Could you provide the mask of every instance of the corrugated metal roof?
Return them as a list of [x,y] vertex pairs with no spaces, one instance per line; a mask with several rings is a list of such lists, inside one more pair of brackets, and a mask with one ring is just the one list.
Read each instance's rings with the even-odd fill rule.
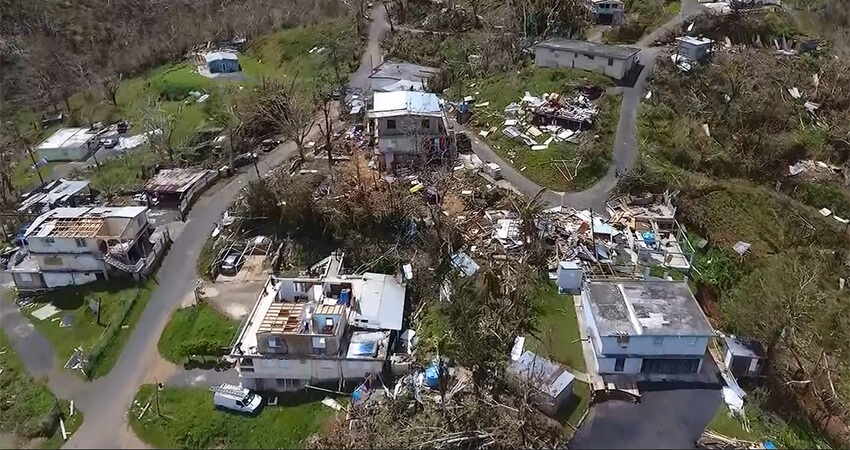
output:
[[405,298],[405,287],[398,283],[392,275],[372,273],[365,273],[363,277],[364,281],[357,298],[358,310],[356,318],[368,320],[369,328],[376,328],[387,330],[401,330]]
[[625,60],[638,53],[641,50],[637,48],[604,44],[587,41],[582,41],[559,38],[554,38],[537,43],[534,47],[538,47],[559,50],[563,50],[621,60]]
[[163,169],[146,183],[144,190],[146,191],[160,193],[182,193],[189,189],[196,183],[211,173],[214,174],[214,171],[205,169]]
[[69,180],[61,179],[53,182],[53,187],[46,191],[31,193],[29,197],[22,202],[18,210],[23,211],[29,210],[34,204],[53,204],[68,199],[86,188],[91,183],[86,180]]
[[204,55],[205,61],[208,63],[217,60],[225,59],[234,60],[238,60],[237,54],[230,52],[220,51],[215,52],[209,52]]
[[545,393],[554,398],[558,396],[573,383],[575,376],[564,367],[544,357],[538,355],[530,351],[526,350],[517,361],[510,364],[508,371],[522,380],[528,382],[538,390]]

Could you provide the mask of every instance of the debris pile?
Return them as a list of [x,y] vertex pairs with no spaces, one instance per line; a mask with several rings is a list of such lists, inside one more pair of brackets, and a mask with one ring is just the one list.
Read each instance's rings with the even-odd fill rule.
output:
[[[573,142],[582,130],[592,127],[594,119],[598,112],[597,108],[593,103],[589,94],[594,91],[592,87],[586,92],[579,92],[572,96],[556,93],[545,93],[541,97],[533,96],[527,91],[519,103],[511,103],[504,110],[505,123],[502,132],[512,139],[519,139],[533,150],[542,150],[547,148],[553,141],[557,142],[568,141]],[[484,137],[496,130],[492,129],[479,133]]]

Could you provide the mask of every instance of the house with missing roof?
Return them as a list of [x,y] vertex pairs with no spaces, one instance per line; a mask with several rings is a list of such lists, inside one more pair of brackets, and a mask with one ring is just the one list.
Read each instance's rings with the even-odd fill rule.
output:
[[146,207],[77,207],[53,209],[36,218],[23,234],[27,245],[14,255],[7,269],[19,291],[42,291],[66,286],[79,285],[120,276],[132,276],[136,278],[150,273],[170,241],[167,229],[156,232],[148,223]]
[[23,195],[17,210],[19,213],[40,214],[58,207],[78,207],[93,203],[98,191],[91,189],[89,180],[74,180],[58,179],[47,183]]
[[602,375],[624,374],[633,375],[673,375],[696,374],[701,371],[709,340],[716,335],[685,281],[653,281],[611,280],[587,282],[581,294],[582,307],[588,335],[593,351],[596,371]]
[[194,200],[209,186],[218,178],[218,172],[208,169],[176,169],[164,169],[160,171],[153,177],[149,179],[142,190],[147,205],[176,209],[181,215],[185,215]]
[[371,273],[348,275],[342,273],[342,256],[334,254],[326,258],[323,273],[289,278],[271,277],[265,284],[254,307],[238,331],[230,354],[237,362],[236,366],[242,386],[253,389],[283,391],[300,389],[306,384],[364,379],[371,374],[380,374],[390,363],[391,348],[402,326],[405,301],[405,287],[394,275]]
[[618,80],[623,78],[632,71],[638,59],[639,48],[603,44],[586,41],[572,40],[560,38],[553,38],[534,44],[535,60],[537,67],[562,68],[575,68],[598,72]]
[[445,111],[441,99],[432,93],[405,91],[376,92],[373,97],[373,106],[366,115],[370,128],[377,143],[375,150],[381,170],[394,173],[401,167],[427,162],[434,159],[453,158],[455,154],[454,131]]

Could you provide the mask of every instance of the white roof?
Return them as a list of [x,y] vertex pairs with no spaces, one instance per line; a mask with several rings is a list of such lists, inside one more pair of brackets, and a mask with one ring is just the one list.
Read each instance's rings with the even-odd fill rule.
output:
[[209,52],[204,55],[206,62],[208,63],[212,61],[224,59],[233,60],[238,60],[238,57],[236,53],[223,51],[218,51],[214,52]]
[[373,99],[373,108],[369,114],[373,116],[401,115],[405,114],[424,115],[440,115],[442,111],[439,97],[432,93],[405,91],[397,91],[393,92],[375,92]]
[[701,38],[688,36],[684,36],[682,37],[677,37],[676,40],[682,42],[693,45],[707,45],[712,43],[711,39],[704,37]]
[[91,132],[86,128],[61,128],[39,145],[38,149],[76,148],[80,148],[97,135],[95,132]]
[[355,319],[363,319],[368,320],[368,328],[388,330],[401,330],[405,299],[405,287],[397,282],[392,275],[372,273],[364,273],[359,292],[355,292],[358,311],[355,312]]
[[559,364],[536,354],[530,351],[526,350],[517,361],[510,364],[508,370],[523,381],[528,382],[538,390],[545,393],[554,398],[558,396],[573,383],[575,376]]

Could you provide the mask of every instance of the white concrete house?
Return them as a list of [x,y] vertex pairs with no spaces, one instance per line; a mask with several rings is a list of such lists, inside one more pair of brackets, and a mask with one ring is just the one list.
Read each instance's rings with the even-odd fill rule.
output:
[[575,68],[598,72],[618,80],[624,78],[633,68],[637,60],[637,56],[640,50],[636,48],[603,44],[586,41],[582,41],[557,38],[553,38],[538,43],[534,46],[536,66],[540,67],[561,68]]
[[265,284],[255,306],[238,332],[231,356],[237,360],[237,369],[242,385],[251,389],[284,391],[302,388],[305,384],[363,379],[371,374],[380,374],[389,362],[390,333],[401,330],[405,298],[405,288],[391,275],[368,273],[357,275],[340,275],[334,270],[328,270],[323,277],[271,278]]
[[594,351],[596,369],[600,374],[663,375],[696,374],[700,372],[709,340],[714,336],[714,332],[686,282],[668,281],[590,281],[585,286],[581,298],[589,338]]
[[625,10],[623,1],[619,0],[587,0],[587,5],[594,17],[596,23],[604,25],[619,25],[623,23]]
[[433,93],[405,91],[375,92],[373,99],[373,107],[366,115],[377,142],[376,152],[382,170],[394,173],[398,167],[410,164],[420,163],[431,159],[455,157],[454,133],[443,107],[442,101]]
[[147,207],[80,207],[76,208],[57,208],[39,216],[25,231],[26,247],[14,256],[8,269],[19,291],[38,291],[108,279],[113,276],[132,275],[136,277],[149,272],[169,241],[167,232],[155,234],[147,221]]
[[698,37],[684,36],[676,38],[677,44],[677,56],[692,61],[701,61],[710,56],[712,50],[713,42],[712,40],[704,37]]
[[96,148],[96,138],[99,134],[86,128],[61,128],[41,143],[35,148],[40,158],[45,158],[49,161],[81,161],[86,159]]

